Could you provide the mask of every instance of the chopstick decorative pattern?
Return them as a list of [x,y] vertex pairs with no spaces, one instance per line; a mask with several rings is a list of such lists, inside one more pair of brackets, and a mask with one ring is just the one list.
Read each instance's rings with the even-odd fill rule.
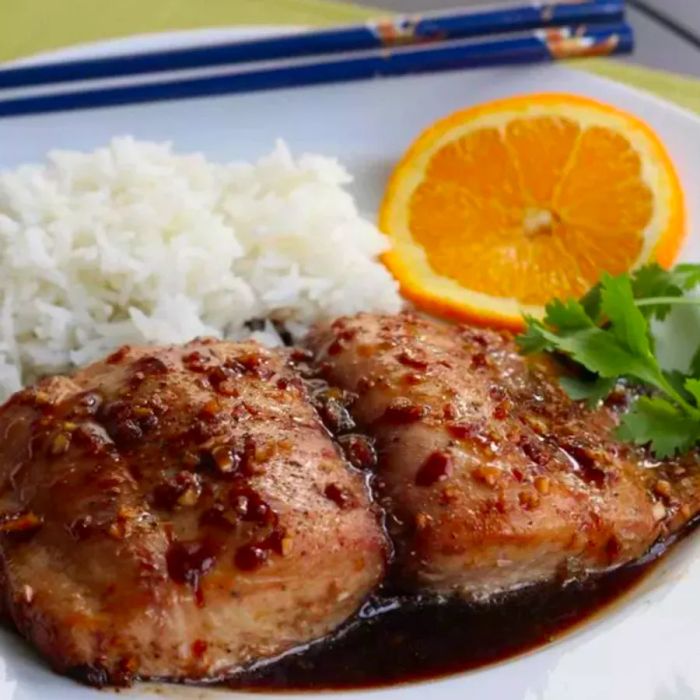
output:
[[419,14],[381,18],[368,22],[366,29],[374,35],[373,46],[395,47],[401,45],[470,37],[555,26],[594,22],[609,23],[624,20],[624,0],[534,0],[528,4],[514,4],[509,6],[493,8],[472,8],[460,12]]
[[113,86],[87,84],[85,90],[23,96],[0,101],[0,117],[6,117],[51,112],[240,93],[409,74],[557,60],[585,56],[602,56],[631,52],[633,45],[633,32],[626,23],[543,29],[476,40],[472,39],[383,49],[320,57],[255,63],[191,78],[154,79],[150,82]]
[[135,54],[34,65],[0,68],[0,89],[147,74],[167,71],[219,66],[359,51],[457,39],[583,23],[611,23],[622,21],[624,14],[624,0],[533,0],[528,2],[498,7],[475,7],[439,13],[429,13],[381,18],[361,25],[310,31],[252,40]]

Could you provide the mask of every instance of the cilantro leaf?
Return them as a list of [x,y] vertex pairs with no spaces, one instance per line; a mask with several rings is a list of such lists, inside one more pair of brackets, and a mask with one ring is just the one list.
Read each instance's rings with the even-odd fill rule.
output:
[[573,299],[569,299],[565,301],[556,299],[546,306],[546,310],[545,323],[556,328],[560,331],[574,331],[594,327],[594,323],[588,315],[581,303]]
[[596,323],[600,317],[601,299],[601,284],[596,284],[580,299],[580,303],[588,317]]
[[654,360],[639,356],[625,347],[617,337],[610,332],[599,328],[592,328],[564,336],[559,336],[545,329],[540,331],[544,338],[558,351],[567,355],[593,373],[606,378],[615,378],[625,376],[632,376],[649,383],[656,385],[659,380],[660,371]]
[[632,284],[635,298],[641,298],[663,296],[676,296],[682,294],[682,285],[679,278],[675,273],[665,269],[656,263],[652,263],[636,270],[632,279]]
[[612,378],[594,377],[589,379],[568,376],[560,378],[560,384],[570,398],[580,401],[586,401],[589,407],[594,407],[602,400],[608,396],[617,383],[616,379]]
[[639,398],[621,421],[619,436],[640,445],[649,445],[656,454],[663,457],[691,448],[700,442],[700,347],[695,353],[689,373],[663,370],[656,355],[650,323],[653,318],[663,319],[673,305],[699,305],[700,296],[686,296],[686,292],[700,285],[700,265],[686,264],[667,271],[655,263],[641,268],[632,274],[613,275],[603,274],[600,282],[579,300],[554,300],[546,306],[544,319],[526,318],[527,330],[517,340],[522,353],[545,352],[562,354],[581,367],[578,375],[561,378],[563,389],[575,400],[584,400],[594,406],[611,391],[618,380],[625,379],[638,383],[653,391],[652,395]]
[[676,265],[673,271],[679,284],[684,290],[688,291],[700,285],[700,264],[688,263]]
[[696,351],[690,363],[689,374],[693,377],[700,377],[700,346]]
[[[673,272],[664,269],[655,262],[639,269],[635,274],[632,283],[633,291],[635,299],[662,297],[683,297],[683,286],[685,277],[681,277]],[[655,317],[662,321],[671,310],[671,304],[664,304],[655,306],[644,307],[641,311],[647,317]]]
[[615,277],[605,274],[602,280],[601,303],[601,311],[610,319],[612,333],[629,352],[643,358],[653,361],[649,337],[649,327],[648,322],[634,303],[634,297],[630,278],[625,275]]
[[516,337],[516,342],[520,351],[524,354],[531,354],[546,351],[553,351],[557,348],[545,338],[543,334],[546,330],[542,322],[532,317],[524,317],[527,324],[526,331]]
[[621,438],[639,445],[650,445],[657,456],[663,458],[672,456],[677,452],[688,451],[700,437],[700,424],[682,412],[666,399],[658,397],[641,397],[622,418],[618,433]]
[[664,375],[669,384],[681,395],[688,400],[692,400],[692,395],[688,393],[685,387],[685,384],[687,380],[687,375],[679,370],[664,371]]
[[690,378],[685,381],[684,387],[686,391],[692,396],[695,402],[696,406],[700,406],[700,379],[694,378]]

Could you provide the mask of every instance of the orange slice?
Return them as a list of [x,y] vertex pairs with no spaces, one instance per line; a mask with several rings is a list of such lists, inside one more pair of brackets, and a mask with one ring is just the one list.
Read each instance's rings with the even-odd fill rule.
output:
[[543,315],[543,306],[550,298],[580,296],[597,281],[604,270],[616,275],[654,259],[664,266],[671,265],[682,243],[685,226],[683,196],[677,174],[662,143],[649,126],[630,114],[587,98],[565,94],[540,94],[505,99],[455,113],[433,125],[417,139],[394,170],[380,210],[380,227],[391,238],[392,249],[384,256],[385,263],[401,284],[403,294],[424,309],[446,317],[514,328],[522,327],[522,314]]

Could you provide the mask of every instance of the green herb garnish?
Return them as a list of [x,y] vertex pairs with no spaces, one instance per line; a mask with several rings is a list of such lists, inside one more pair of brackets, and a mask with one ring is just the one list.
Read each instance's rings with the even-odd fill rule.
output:
[[564,389],[574,400],[584,400],[593,405],[606,398],[619,380],[624,379],[651,389],[650,395],[638,397],[620,422],[619,435],[622,439],[641,445],[650,445],[657,457],[667,457],[691,449],[700,439],[700,347],[696,351],[688,372],[668,371],[662,368],[656,353],[651,324],[652,319],[664,320],[673,306],[686,305],[700,306],[700,297],[686,295],[700,283],[700,265],[684,264],[667,271],[654,263],[632,273],[617,276],[603,275],[601,281],[579,300],[555,300],[547,305],[544,320],[526,317],[527,329],[516,339],[523,354],[546,352],[563,354],[582,367],[581,377],[565,377],[560,380]]

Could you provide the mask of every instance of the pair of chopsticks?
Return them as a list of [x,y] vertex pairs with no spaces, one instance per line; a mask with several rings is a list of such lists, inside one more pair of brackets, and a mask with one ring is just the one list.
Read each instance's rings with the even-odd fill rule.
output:
[[256,91],[268,89],[358,80],[375,77],[555,60],[592,55],[599,56],[631,52],[633,45],[632,29],[624,22],[624,0],[535,0],[526,5],[455,10],[451,12],[398,16],[370,22],[364,25],[288,34],[267,38],[128,55],[0,68],[0,117]]

